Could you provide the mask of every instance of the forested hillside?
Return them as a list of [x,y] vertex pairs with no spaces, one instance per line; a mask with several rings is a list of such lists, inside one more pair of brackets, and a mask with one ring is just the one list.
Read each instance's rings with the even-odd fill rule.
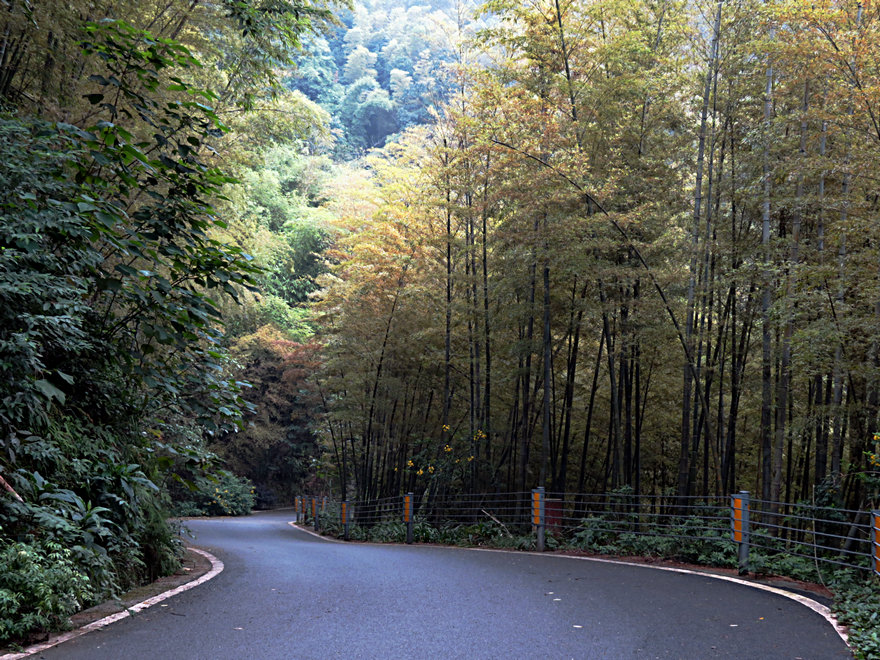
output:
[[541,484],[552,491],[721,494],[747,488],[769,501],[811,501],[862,508],[876,504],[876,440],[880,322],[876,170],[880,18],[874,5],[850,3],[508,2],[497,0],[480,6],[472,34],[453,48],[464,67],[451,67],[451,96],[429,128],[415,128],[367,159],[372,207],[349,221],[358,229],[340,238],[331,257],[337,261],[315,306],[324,358],[317,380],[328,406],[325,434],[343,491],[361,498],[415,491],[525,490]]
[[394,0],[374,0],[361,3],[339,14],[342,24],[327,34],[316,36],[306,42],[307,58],[291,72],[286,81],[287,87],[299,91],[328,111],[332,117],[331,126],[335,136],[333,152],[339,159],[364,155],[369,149],[383,146],[388,137],[415,125],[431,123],[435,114],[451,93],[453,82],[451,65],[464,63],[460,47],[473,25],[472,7],[464,3],[436,2],[423,4],[398,2]]
[[880,374],[880,231],[875,170],[880,162],[880,11],[872,3],[782,1],[562,0],[461,2],[250,0],[35,4],[12,0],[3,15],[0,42],[0,481],[0,640],[24,641],[59,623],[77,608],[174,569],[180,548],[169,514],[233,514],[286,503],[305,489],[349,498],[526,490],[713,496],[746,488],[765,500],[864,509],[878,506]]

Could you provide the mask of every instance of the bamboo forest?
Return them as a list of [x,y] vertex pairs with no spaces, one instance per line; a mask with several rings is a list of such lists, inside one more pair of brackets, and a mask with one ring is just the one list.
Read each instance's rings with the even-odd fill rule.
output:
[[0,643],[25,643],[62,624],[71,613],[177,569],[182,546],[173,516],[234,515],[291,504],[301,492],[349,500],[479,493],[621,493],[636,496],[719,498],[744,490],[761,500],[867,512],[880,505],[880,6],[871,0],[228,0],[2,1],[0,66],[0,564]]

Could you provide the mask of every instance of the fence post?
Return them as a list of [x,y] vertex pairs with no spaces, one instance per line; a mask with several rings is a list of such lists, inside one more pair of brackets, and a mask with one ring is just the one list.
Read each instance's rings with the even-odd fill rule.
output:
[[412,504],[413,493],[409,492],[403,496],[403,521],[406,525],[406,544],[413,544],[413,527]]
[[544,488],[540,487],[532,490],[532,522],[536,529],[537,537],[536,548],[538,552],[543,552],[545,548],[545,507]]
[[880,575],[880,510],[876,510],[872,512],[873,541],[872,546],[873,567],[876,574]]
[[312,517],[313,525],[315,532],[319,532],[318,512],[317,503],[317,498],[313,497],[311,499],[311,513]]
[[740,491],[739,493],[731,496],[731,539],[738,544],[738,571],[740,575],[746,575],[748,571],[749,547],[749,500],[750,496],[748,491]]
[[348,501],[342,501],[340,507],[341,505],[341,520],[343,527],[343,539],[347,541],[349,540],[349,530],[348,507]]
[[300,497],[296,495],[294,504],[296,515],[296,522],[301,523],[299,513],[300,515]]

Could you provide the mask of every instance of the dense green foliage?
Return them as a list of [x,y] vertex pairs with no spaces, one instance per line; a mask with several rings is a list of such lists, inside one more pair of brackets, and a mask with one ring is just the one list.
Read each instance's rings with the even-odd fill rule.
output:
[[[247,384],[236,377],[222,316],[237,305],[251,306],[262,283],[279,302],[269,320],[294,335],[303,324],[286,302],[302,300],[314,285],[311,251],[326,235],[315,225],[293,228],[284,257],[303,272],[297,293],[272,283],[272,275],[232,238],[229,220],[236,208],[227,193],[238,181],[218,166],[220,151],[235,155],[232,133],[219,114],[257,113],[257,103],[291,103],[275,78],[277,64],[289,60],[303,32],[330,16],[324,9],[296,2],[279,4],[271,11],[246,3],[231,3],[219,14],[180,14],[175,3],[132,13],[132,21],[83,22],[72,8],[10,6],[2,49],[45,48],[45,67],[35,79],[31,62],[14,58],[1,60],[0,125],[0,205],[0,476],[5,489],[0,504],[0,643],[27,641],[63,624],[74,610],[175,570],[182,544],[168,519],[171,496],[193,497],[203,514],[246,514],[255,503],[252,484],[220,468],[207,440],[243,428],[242,416],[256,411],[241,395]],[[236,56],[240,65],[228,74],[221,92],[210,91],[216,81],[197,58],[195,51],[214,64],[218,57]],[[223,22],[226,42],[206,48],[188,28],[195,20]],[[305,113],[303,121],[276,125],[280,133],[310,134],[313,120]],[[59,54],[72,59],[83,74],[71,79]]]
[[866,660],[880,656],[880,626],[878,622],[880,607],[880,596],[873,581],[866,582],[857,576],[842,575],[835,587],[835,599],[834,612],[841,624],[849,627],[850,634],[849,639],[857,658]]
[[54,541],[47,541],[42,544],[15,542],[4,546],[0,558],[4,570],[0,575],[0,639],[25,639],[33,631],[63,626],[68,616],[76,611],[94,596],[89,581],[71,557],[73,552]]
[[235,475],[223,469],[210,476],[198,475],[190,482],[191,486],[188,491],[177,495],[173,509],[174,514],[178,516],[237,516],[249,514],[255,505],[255,489],[249,480]]

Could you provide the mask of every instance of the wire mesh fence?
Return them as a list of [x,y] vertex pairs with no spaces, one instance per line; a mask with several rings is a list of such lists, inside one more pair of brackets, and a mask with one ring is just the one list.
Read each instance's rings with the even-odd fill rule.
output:
[[[455,494],[429,491],[412,497],[409,520],[405,521],[402,496],[346,502],[345,520],[339,502],[326,502],[319,520],[322,531],[367,540],[401,540],[403,536],[421,541],[480,543],[531,548],[538,532],[542,547],[545,533],[549,547],[574,548],[611,553],[658,554],[701,563],[736,566],[741,549],[732,536],[733,511],[728,497],[707,498],[661,495],[558,493],[542,494],[539,522],[531,492]],[[749,560],[751,570],[779,572],[774,566],[797,560],[815,565],[870,570],[880,549],[875,542],[875,521],[870,512],[753,500],[749,501],[748,527],[743,539],[751,553]],[[312,507],[297,505],[309,522]]]
[[870,569],[873,552],[872,533],[873,527],[870,512],[826,507],[819,507],[806,504],[785,504],[753,499],[750,517],[750,547],[765,554],[783,554],[790,557],[799,557],[847,568]]

